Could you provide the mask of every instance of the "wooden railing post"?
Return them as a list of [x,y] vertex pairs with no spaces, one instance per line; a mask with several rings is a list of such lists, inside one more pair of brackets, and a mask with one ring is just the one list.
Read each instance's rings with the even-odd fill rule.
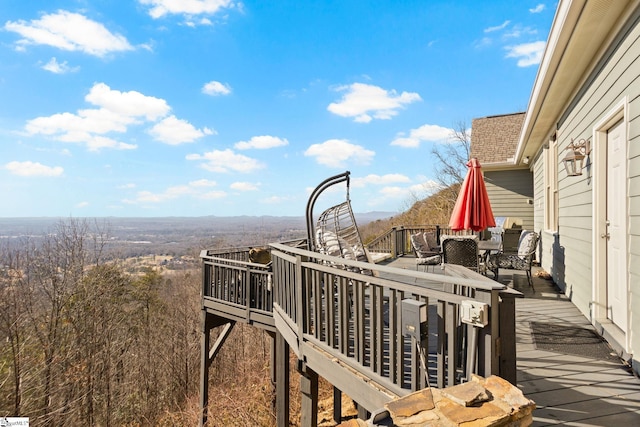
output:
[[500,334],[500,376],[512,384],[517,384],[516,367],[516,344],[515,299],[518,295],[508,292],[501,292],[500,312],[499,316]]
[[[307,299],[304,294],[302,262],[303,261],[302,256],[298,255],[296,256],[295,275],[295,284],[294,282],[296,297],[295,306],[296,320],[298,331],[298,337],[302,337],[304,335],[306,326],[305,323],[307,308],[308,308]],[[302,358],[302,346],[300,345],[298,349],[298,353]],[[298,343],[302,344],[301,339]]]
[[243,293],[246,299],[245,301],[246,311],[246,317],[248,320],[250,316],[251,304],[252,295],[251,276],[251,267],[247,266],[245,270],[246,274],[246,277],[242,284],[243,288]]
[[391,232],[391,243],[390,241],[391,247],[391,252],[392,258],[397,258],[396,241],[397,241],[396,236],[397,227],[392,227]]
[[491,336],[491,349],[490,374],[500,375],[500,353],[501,351],[500,346],[501,342],[500,337],[500,303],[499,290],[491,290],[491,308],[490,312]]
[[500,372],[500,314],[499,290],[491,290],[486,297],[490,298],[490,313],[489,324],[480,331],[480,335],[478,343],[478,374],[487,377],[494,374],[499,376]]

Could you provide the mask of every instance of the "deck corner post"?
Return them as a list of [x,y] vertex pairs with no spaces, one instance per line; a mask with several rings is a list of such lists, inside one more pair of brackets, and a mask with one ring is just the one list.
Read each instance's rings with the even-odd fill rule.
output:
[[211,363],[209,356],[210,338],[210,333],[211,325],[206,310],[202,310],[201,329],[201,357],[200,380],[200,409],[201,413],[200,422],[201,427],[207,425],[208,417],[208,388],[209,370]]
[[500,377],[501,377],[513,384],[517,384],[516,355],[516,335],[515,312],[515,298],[511,296],[507,296],[503,295],[500,304],[500,318],[499,322],[500,328]]
[[358,418],[361,420],[367,420],[370,416],[371,415],[369,411],[363,406],[359,404],[357,404]]
[[307,366],[304,362],[300,361],[298,363],[298,370],[300,374],[301,413],[301,427],[313,427],[317,426],[318,402],[318,374]]
[[276,336],[276,422],[277,427],[288,427],[290,411],[289,398],[290,379],[289,368],[289,345],[281,334],[277,331]]
[[333,387],[333,419],[336,423],[340,423],[342,418],[342,393],[340,389]]

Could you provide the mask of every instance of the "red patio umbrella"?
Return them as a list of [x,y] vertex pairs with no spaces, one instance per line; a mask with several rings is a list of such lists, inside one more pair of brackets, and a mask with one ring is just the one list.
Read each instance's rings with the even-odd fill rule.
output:
[[495,219],[491,207],[481,170],[481,166],[477,158],[471,158],[467,164],[469,169],[460,189],[458,197],[451,216],[449,225],[453,231],[466,230],[481,231],[488,227],[495,227]]

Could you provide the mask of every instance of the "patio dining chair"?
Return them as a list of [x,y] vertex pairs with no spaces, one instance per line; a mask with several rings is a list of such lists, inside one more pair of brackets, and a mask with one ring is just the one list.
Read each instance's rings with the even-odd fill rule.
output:
[[523,229],[516,254],[508,254],[503,252],[495,254],[490,254],[487,260],[487,269],[493,271],[496,280],[498,280],[498,273],[500,268],[518,270],[526,272],[529,286],[533,287],[531,270],[534,257],[537,247],[539,238],[538,234],[532,231],[524,231]]
[[515,254],[518,252],[518,248],[522,229],[518,228],[513,228],[509,229],[505,229],[502,234],[502,252],[509,254]]
[[422,265],[425,266],[425,271],[427,271],[428,266],[432,266],[435,271],[435,265],[440,265],[442,261],[439,249],[437,246],[436,241],[437,241],[435,232],[426,232],[422,233],[417,233],[410,236],[411,243],[415,254],[416,264],[416,270]]
[[478,241],[476,236],[442,236],[442,245],[443,263],[448,264],[457,264],[482,273],[481,269],[478,246]]

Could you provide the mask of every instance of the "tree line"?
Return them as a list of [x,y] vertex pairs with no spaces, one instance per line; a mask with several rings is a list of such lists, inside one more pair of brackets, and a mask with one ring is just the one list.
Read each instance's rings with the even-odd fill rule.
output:
[[108,233],[98,226],[90,226],[88,222],[71,219],[61,222],[36,243],[26,239],[19,242],[4,243],[0,251],[0,337],[4,343],[0,347],[0,416],[28,416],[32,425],[54,426],[69,425],[152,425],[164,411],[178,410],[197,391],[199,362],[199,275],[192,272],[180,272],[167,277],[150,268],[141,275],[126,275],[123,263],[105,251]]

